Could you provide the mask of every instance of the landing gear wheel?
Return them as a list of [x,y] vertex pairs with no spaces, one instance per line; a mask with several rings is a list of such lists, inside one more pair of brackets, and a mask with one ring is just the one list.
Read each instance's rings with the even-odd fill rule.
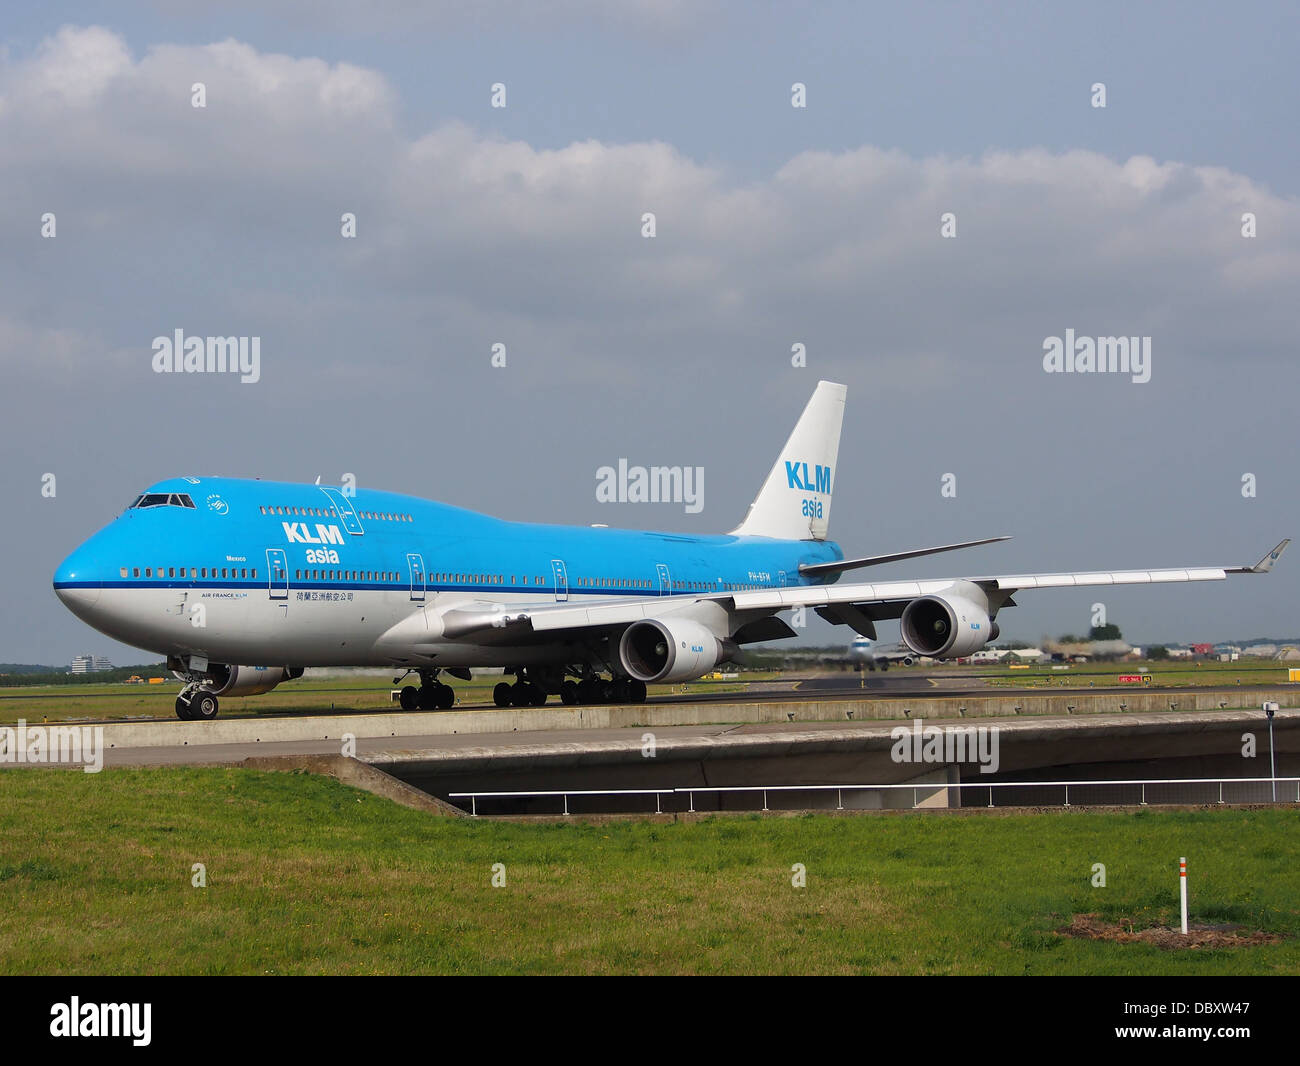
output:
[[611,702],[618,704],[629,702],[628,678],[619,678],[614,680],[610,684],[610,698]]
[[175,709],[177,717],[182,720],[187,721],[193,720],[193,715],[189,704],[180,697],[177,697],[175,704]]
[[502,708],[510,706],[512,701],[512,687],[510,683],[502,682],[494,686],[493,697],[496,706]]
[[436,685],[422,684],[418,690],[417,701],[418,709],[428,711],[437,709],[439,705],[439,691],[442,686]]
[[510,693],[511,705],[515,707],[523,707],[529,705],[530,697],[528,690],[528,683],[521,681],[516,681],[510,688]]
[[419,689],[414,686],[407,685],[401,691],[399,697],[399,703],[402,709],[406,711],[413,711],[419,709],[420,701]]
[[454,690],[451,686],[443,685],[439,685],[435,695],[437,708],[444,710],[449,709],[453,707],[455,700],[455,694]]
[[583,704],[591,704],[597,702],[599,698],[599,691],[595,679],[587,678],[578,683],[577,690],[579,702]]
[[579,689],[577,684],[570,680],[566,680],[561,684],[560,694],[563,705],[576,705],[579,701]]
[[212,720],[217,717],[219,706],[217,697],[213,693],[200,691],[191,701],[190,709],[192,720]]
[[530,705],[536,707],[540,707],[546,704],[548,694],[540,685],[534,682],[530,684]]
[[630,678],[627,683],[628,689],[627,702],[635,704],[642,704],[646,701],[647,687],[645,682],[637,679]]

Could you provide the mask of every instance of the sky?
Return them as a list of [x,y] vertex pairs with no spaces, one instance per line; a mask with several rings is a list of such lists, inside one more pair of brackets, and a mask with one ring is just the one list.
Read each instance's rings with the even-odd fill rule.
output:
[[[421,495],[515,519],[712,533],[736,526],[819,378],[849,386],[829,534],[852,557],[1010,533],[1013,541],[874,570],[877,578],[1251,563],[1300,526],[1295,480],[1300,386],[1300,139],[1294,136],[1300,10],[1289,4],[820,4],[816,6],[661,0],[254,2],[23,5],[0,24],[0,353],[8,587],[0,623],[0,661],[64,663],[80,652],[149,661],[87,628],[56,601],[49,580],[61,559],[153,482],[183,473],[358,484]],[[1300,553],[1268,576],[1190,587],[1026,594],[998,619],[1007,639],[1086,630],[1098,600],[1131,641],[1295,635]],[[260,377],[155,373],[153,340],[174,333],[260,338]],[[704,506],[600,502],[596,470],[619,462],[704,468]],[[1074,336],[1151,338],[1148,374],[1048,372],[1044,346]],[[827,644],[852,635],[814,620],[803,639]]]

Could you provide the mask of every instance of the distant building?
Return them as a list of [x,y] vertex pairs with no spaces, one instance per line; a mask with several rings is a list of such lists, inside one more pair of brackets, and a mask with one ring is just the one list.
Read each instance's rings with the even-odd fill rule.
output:
[[106,658],[101,656],[81,655],[73,658],[71,665],[71,674],[82,674],[94,672],[106,671],[114,669],[113,664]]

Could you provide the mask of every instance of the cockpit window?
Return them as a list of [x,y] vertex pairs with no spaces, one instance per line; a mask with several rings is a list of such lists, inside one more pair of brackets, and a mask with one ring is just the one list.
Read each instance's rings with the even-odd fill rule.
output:
[[195,508],[192,498],[187,494],[173,494],[151,493],[142,495],[131,505],[131,509],[138,508],[147,508],[163,506],[169,506]]

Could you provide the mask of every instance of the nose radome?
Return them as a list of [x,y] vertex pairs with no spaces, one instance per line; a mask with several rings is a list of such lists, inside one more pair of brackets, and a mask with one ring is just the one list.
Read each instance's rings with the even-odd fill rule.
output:
[[62,602],[75,613],[80,608],[94,607],[100,597],[103,577],[97,570],[90,555],[83,546],[72,553],[57,568],[53,578],[54,590]]

